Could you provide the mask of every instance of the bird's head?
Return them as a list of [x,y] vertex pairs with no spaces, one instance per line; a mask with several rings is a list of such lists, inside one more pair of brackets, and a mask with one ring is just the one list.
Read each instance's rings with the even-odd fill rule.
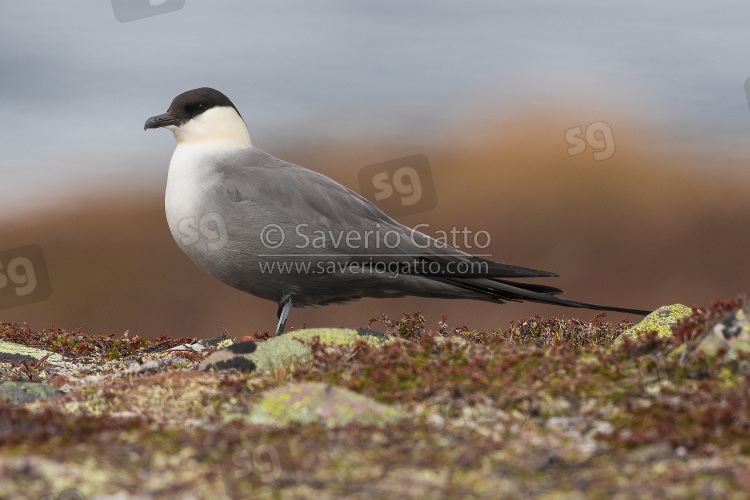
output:
[[218,145],[235,146],[239,147],[251,145],[249,134],[245,123],[234,105],[223,93],[211,88],[204,87],[185,92],[174,98],[166,113],[149,118],[144,125],[144,130],[155,128],[166,128],[172,131],[179,145],[184,144],[211,143]]

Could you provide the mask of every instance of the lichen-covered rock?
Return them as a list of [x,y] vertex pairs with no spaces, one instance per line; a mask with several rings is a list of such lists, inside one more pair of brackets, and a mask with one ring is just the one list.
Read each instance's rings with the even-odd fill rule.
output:
[[62,355],[41,349],[26,346],[12,342],[0,341],[0,362],[2,362],[2,358],[14,360],[16,356],[22,356],[32,358],[38,360],[49,354],[48,361],[55,362],[62,361]]
[[253,362],[258,370],[270,372],[274,369],[291,366],[295,363],[303,363],[311,360],[312,354],[310,346],[303,344],[300,340],[307,342],[311,341],[314,336],[320,336],[320,342],[326,344],[351,345],[360,340],[377,347],[394,342],[394,338],[382,333],[361,329],[360,330],[331,328],[317,328],[288,332],[282,335],[257,344],[257,349],[245,357]]
[[58,390],[51,386],[38,382],[24,381],[6,380],[0,382],[0,399],[4,399],[13,404],[20,404],[49,398],[64,394],[63,392]]
[[232,340],[227,333],[209,339],[200,339],[187,344],[182,344],[169,349],[169,351],[178,351],[199,352],[210,347],[217,347],[220,349],[232,344]]
[[435,336],[434,338],[437,344],[452,343],[462,346],[466,346],[470,344],[466,339],[459,337],[449,337]]
[[200,363],[199,369],[204,371],[215,370],[227,370],[232,369],[247,373],[254,371],[256,367],[254,363],[245,356],[253,352],[257,349],[257,344],[251,341],[246,341],[230,345],[213,353]]
[[254,406],[248,418],[249,423],[280,426],[284,426],[294,422],[303,423],[319,422],[331,426],[339,426],[354,422],[369,424],[380,424],[397,420],[406,416],[401,410],[381,403],[344,388],[318,383],[295,383],[265,392],[260,402]]
[[641,322],[626,330],[623,333],[615,342],[619,344],[625,336],[632,338],[636,337],[639,332],[656,331],[660,337],[668,336],[672,336],[672,326],[681,319],[692,314],[692,309],[682,304],[673,304],[675,305],[664,306],[654,311],[645,317]]
[[750,308],[739,309],[731,313],[715,324],[708,329],[704,338],[699,345],[699,349],[710,355],[716,355],[721,348],[724,351],[723,360],[728,361],[736,360],[740,352],[750,352],[750,321],[747,319],[750,312]]

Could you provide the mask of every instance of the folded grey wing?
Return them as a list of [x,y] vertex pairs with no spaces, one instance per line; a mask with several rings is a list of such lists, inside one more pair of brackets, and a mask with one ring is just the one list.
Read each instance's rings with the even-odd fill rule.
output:
[[[218,164],[223,177],[222,188],[234,204],[229,217],[241,217],[234,223],[241,226],[244,222],[252,233],[247,238],[259,240],[262,229],[272,224],[282,228],[285,236],[284,243],[274,251],[283,255],[301,254],[343,258],[366,265],[398,263],[403,264],[405,273],[439,277],[490,278],[552,277],[557,275],[549,272],[503,264],[476,257],[441,243],[392,219],[375,205],[357,193],[321,174],[278,159],[258,149],[251,148]],[[558,290],[539,285],[546,290]],[[428,265],[414,265],[417,261]]]

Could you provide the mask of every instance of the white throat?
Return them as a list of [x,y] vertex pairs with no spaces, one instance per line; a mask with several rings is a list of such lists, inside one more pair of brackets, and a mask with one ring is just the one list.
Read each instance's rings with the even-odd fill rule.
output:
[[225,147],[229,149],[251,146],[251,142],[246,124],[234,108],[227,106],[217,106],[206,111],[178,127],[172,126],[167,127],[173,132],[179,146],[184,145],[198,145]]

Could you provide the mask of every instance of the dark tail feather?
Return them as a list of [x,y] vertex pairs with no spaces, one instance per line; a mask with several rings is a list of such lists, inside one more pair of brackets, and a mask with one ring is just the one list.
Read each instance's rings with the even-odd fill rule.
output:
[[596,310],[608,311],[645,316],[651,313],[652,311],[618,307],[614,306],[608,306],[567,299],[559,297],[552,297],[553,300],[551,300],[546,303],[577,308],[586,308]]
[[508,301],[530,301],[576,308],[583,308],[632,314],[645,316],[651,313],[651,311],[594,304],[555,296],[564,291],[560,289],[543,285],[515,282],[497,279],[477,278],[456,278],[430,277],[455,286],[491,297],[501,303]]

